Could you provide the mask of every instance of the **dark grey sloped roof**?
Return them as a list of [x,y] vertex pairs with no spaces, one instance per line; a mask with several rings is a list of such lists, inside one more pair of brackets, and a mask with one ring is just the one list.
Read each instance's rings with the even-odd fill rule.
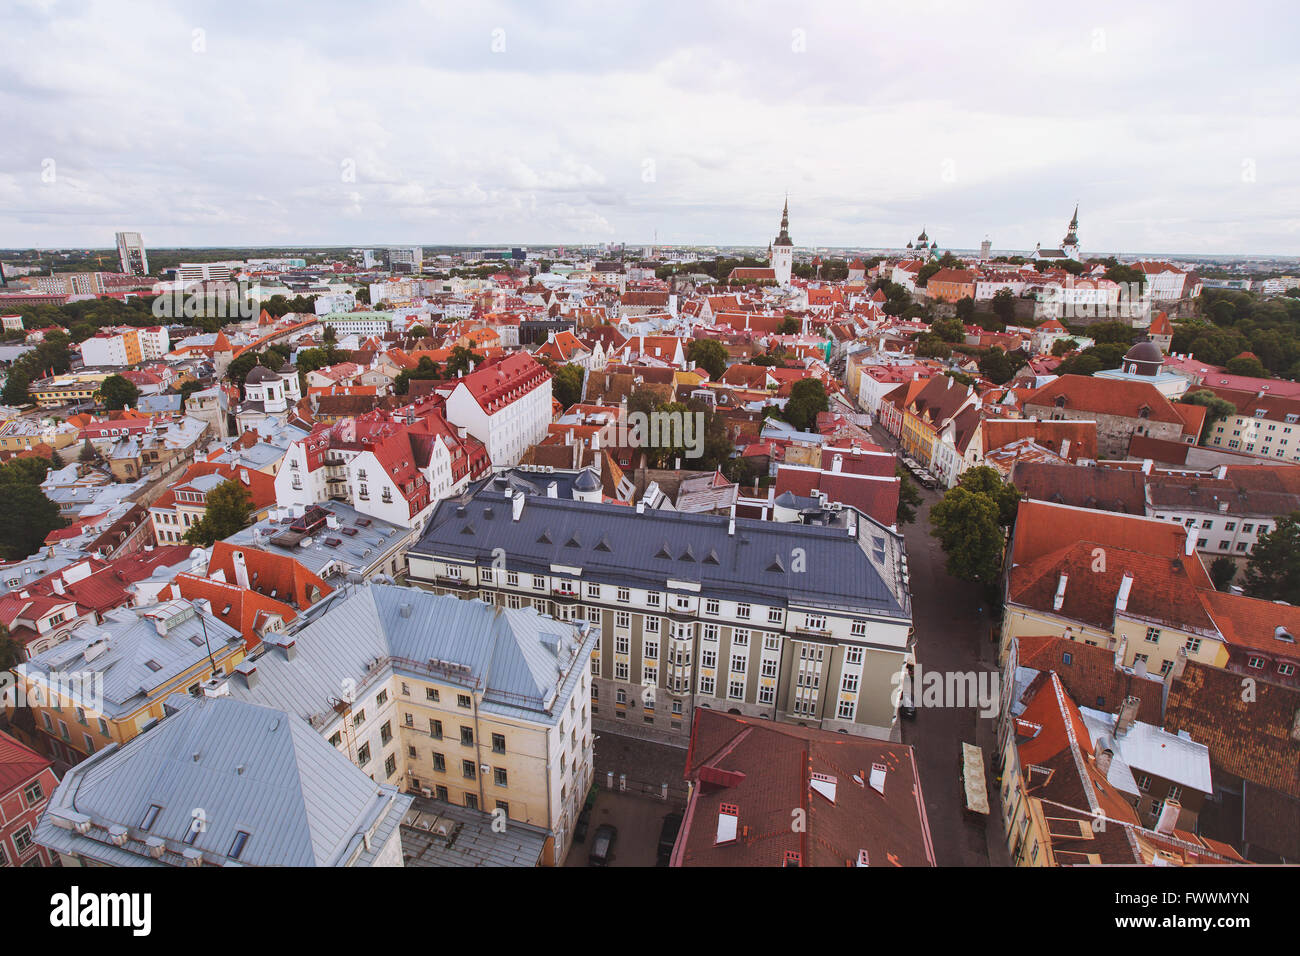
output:
[[526,497],[519,521],[512,519],[513,502],[487,482],[461,496],[439,503],[420,542],[410,550],[416,556],[442,555],[471,562],[489,563],[494,548],[503,548],[513,570],[548,574],[552,564],[582,567],[584,581],[663,589],[667,579],[700,582],[703,593],[727,599],[779,605],[798,604],[842,608],[866,615],[910,618],[910,603],[902,577],[903,545],[901,537],[855,511],[856,538],[845,528],[803,526],[739,518],[732,536],[727,517],[647,509],[644,514],[626,506],[541,497]]

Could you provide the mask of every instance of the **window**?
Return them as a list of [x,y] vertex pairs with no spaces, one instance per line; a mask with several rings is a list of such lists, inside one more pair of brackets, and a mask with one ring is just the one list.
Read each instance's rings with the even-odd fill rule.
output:
[[719,601],[715,600],[707,600],[705,603],[705,614],[712,616],[718,616],[720,608]]
[[839,701],[837,709],[837,719],[851,720],[853,716],[854,706],[853,701],[847,699]]
[[380,731],[381,743],[386,744],[392,740],[391,721],[386,721],[381,727]]
[[1159,643],[1161,632],[1159,629],[1151,627],[1146,628],[1145,641],[1149,643]]
[[392,777],[396,770],[396,758],[395,754],[390,754],[386,759],[384,764],[386,777]]
[[358,765],[363,766],[369,762],[371,756],[369,743],[367,742],[358,749]]
[[764,659],[761,663],[761,675],[764,677],[775,678],[777,675],[777,670],[778,662],[774,659]]
[[701,656],[700,663],[702,667],[711,668],[715,667],[717,662],[717,651],[711,649],[705,648],[701,650]]
[[627,588],[618,588],[617,593],[617,600],[621,603],[630,603],[630,590]]
[[657,617],[646,617],[643,622],[643,630],[648,634],[657,634],[661,633],[661,619]]
[[465,806],[470,809],[478,809],[478,804],[477,795],[467,792],[464,796]]
[[460,728],[460,741],[463,746],[473,746],[474,742],[474,733],[472,728],[463,724]]
[[41,801],[44,797],[43,791],[39,781],[35,781],[27,786],[23,792],[25,802],[28,807],[32,807]]
[[462,694],[458,694],[457,701],[459,707],[463,709],[470,709],[472,705],[472,700],[470,695]]
[[432,688],[426,688],[426,699],[429,701],[436,702],[440,701],[440,694],[438,689]]
[[508,774],[505,768],[496,767],[494,770],[494,782],[497,787],[507,787],[508,783]]
[[1185,645],[1188,652],[1191,653],[1195,653],[1200,650],[1201,642],[1201,638],[1188,638]]
[[736,617],[742,620],[748,620],[750,617],[751,608],[749,604],[737,604]]
[[587,583],[586,588],[586,594],[588,599],[600,599],[600,584]]
[[507,580],[507,586],[512,587],[517,587],[519,582],[519,576],[517,572],[508,571],[506,576]]
[[747,657],[742,654],[732,654],[730,662],[732,672],[739,672],[743,673],[746,669],[747,665]]
[[503,755],[506,751],[506,743],[504,735],[497,733],[492,733],[492,751]]
[[630,653],[630,638],[626,635],[619,635],[615,637],[615,652],[619,654],[625,654]]
[[546,586],[546,580],[544,576],[540,575],[532,575],[532,586],[534,590],[544,590]]
[[509,819],[509,806],[508,802],[501,800],[495,800],[495,808],[503,813]]
[[443,728],[441,720],[430,719],[429,724],[429,735],[435,739],[442,739],[443,735]]
[[231,859],[238,860],[242,853],[251,835],[246,831],[238,830],[233,839],[227,855]]
[[1291,676],[1295,674],[1296,670],[1294,665],[1289,663],[1280,663],[1277,669],[1278,673],[1283,676]]
[[444,754],[437,752],[433,752],[432,755],[433,763],[433,767],[436,772],[444,773],[446,770],[446,763]]
[[732,644],[736,647],[748,647],[750,640],[750,632],[746,629],[736,629],[733,631]]
[[629,678],[629,666],[627,662],[616,662],[614,668],[614,676],[616,680],[627,681]]
[[625,629],[630,627],[630,616],[629,612],[623,611],[617,611],[615,615],[615,625],[616,627]]
[[845,663],[854,665],[861,664],[863,660],[863,649],[859,647],[851,647],[846,648],[845,659]]
[[475,776],[475,765],[474,761],[467,759],[462,759],[462,776],[467,779],[473,779]]
[[701,676],[699,684],[699,692],[702,694],[713,695],[715,690],[715,682],[714,678]]
[[1248,666],[1255,669],[1262,669],[1265,665],[1266,661],[1262,658],[1253,656],[1248,658]]
[[353,723],[354,727],[359,727],[366,721],[364,708],[356,712],[353,716]]
[[775,625],[781,625],[783,618],[783,611],[778,608],[770,608],[768,612],[768,622]]
[[329,738],[329,742],[337,748],[342,743],[342,737],[341,732],[336,732]]
[[806,626],[809,630],[815,630],[820,631],[825,629],[826,622],[824,617],[820,616],[806,616],[805,620]]
[[649,660],[657,660],[659,656],[659,646],[657,640],[653,641],[648,639],[643,642],[643,657]]
[[647,593],[646,598],[648,607],[659,608],[661,605],[661,593],[652,591]]

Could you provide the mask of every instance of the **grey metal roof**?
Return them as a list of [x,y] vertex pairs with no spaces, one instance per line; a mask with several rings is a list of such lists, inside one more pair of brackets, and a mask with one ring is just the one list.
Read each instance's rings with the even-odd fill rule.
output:
[[526,498],[518,521],[511,518],[514,502],[488,482],[438,504],[420,541],[409,551],[412,555],[449,557],[471,563],[489,563],[494,548],[504,549],[511,570],[549,575],[551,564],[581,567],[583,581],[662,589],[668,580],[697,582],[707,596],[777,605],[794,604],[841,608],[859,614],[911,619],[910,600],[904,580],[904,546],[901,536],[858,512],[851,512],[846,527],[815,527],[736,518],[734,534],[728,534],[728,517],[647,509],[642,513],[627,506],[544,497]]
[[228,681],[231,694],[238,698],[281,707],[323,727],[332,719],[333,705],[343,699],[345,682],[354,680],[357,697],[372,679],[382,679],[391,671],[465,686],[483,693],[480,709],[549,723],[554,703],[566,701],[570,680],[581,672],[594,641],[570,624],[542,616],[532,609],[510,610],[410,587],[370,583],[326,599],[324,613],[290,635],[268,637],[268,642],[293,642],[293,658],[270,648],[248,665],[257,667],[257,680],[251,688],[241,678]]
[[[275,709],[225,697],[173,699],[177,708],[154,727],[120,748],[109,748],[72,769],[60,784],[38,829],[36,841],[61,851],[128,865],[152,865],[145,841],[153,836],[166,842],[162,864],[183,864],[186,836],[199,810],[206,825],[189,846],[210,863],[227,863],[238,830],[250,834],[237,863],[256,866],[348,866],[364,832],[383,822],[389,831],[404,815],[411,801],[392,787],[374,783],[302,720]],[[151,804],[160,808],[147,833],[141,829]],[[109,827],[125,828],[123,846],[114,846]],[[90,823],[85,834],[65,826]],[[364,866],[369,850],[354,861]]]
[[[215,654],[228,645],[244,641],[241,633],[209,613],[200,612],[190,601],[172,601],[144,608],[118,608],[107,613],[98,625],[86,622],[77,626],[66,640],[19,666],[28,673],[49,678],[50,672],[103,674],[103,705],[99,711],[107,716],[120,716],[140,708],[152,691],[191,669],[208,655],[208,646]],[[157,619],[164,621],[166,634],[158,633]],[[92,649],[92,657],[87,661],[86,650]]]
[[404,540],[411,530],[362,513],[342,502],[326,501],[316,505],[338,518],[339,529],[324,529],[311,537],[311,544],[304,548],[301,543],[290,546],[274,543],[273,537],[286,529],[292,518],[271,516],[243,529],[225,540],[233,546],[253,547],[271,553],[290,556],[312,572],[323,578],[337,577],[349,570],[367,571],[378,563],[382,557]]
[[539,865],[548,834],[546,829],[510,821],[503,832],[494,832],[492,815],[441,801],[417,797],[402,822],[402,843],[405,865],[409,867],[439,867],[520,866],[533,867]]

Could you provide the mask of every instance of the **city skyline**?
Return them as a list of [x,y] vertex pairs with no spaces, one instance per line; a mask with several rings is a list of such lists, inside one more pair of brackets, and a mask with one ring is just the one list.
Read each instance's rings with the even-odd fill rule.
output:
[[[272,10],[260,15],[256,32],[220,5],[205,2],[139,11],[88,4],[26,3],[0,13],[0,93],[12,134],[0,154],[0,245],[17,248],[95,247],[128,228],[157,248],[318,245],[568,243],[762,246],[776,234],[783,196],[791,195],[791,236],[800,247],[897,248],[924,226],[943,248],[975,248],[986,233],[1004,250],[1054,244],[1078,201],[1083,250],[1196,255],[1300,255],[1300,193],[1284,174],[1300,164],[1286,93],[1298,77],[1282,27],[1296,15],[1283,4],[1255,4],[1256,15],[1203,25],[1213,8],[1194,4],[1176,17],[1114,5],[1091,8],[1087,19],[1063,24],[1026,11],[999,17],[940,4],[884,8],[868,18],[849,8],[794,11],[749,2],[688,10],[645,6],[590,12],[566,7],[450,9],[417,2],[350,22],[346,38],[330,32],[331,4],[319,4],[310,20]],[[1225,80],[1221,52],[1248,41],[1253,55]],[[1016,43],[1005,42],[1008,16],[1015,17]]]

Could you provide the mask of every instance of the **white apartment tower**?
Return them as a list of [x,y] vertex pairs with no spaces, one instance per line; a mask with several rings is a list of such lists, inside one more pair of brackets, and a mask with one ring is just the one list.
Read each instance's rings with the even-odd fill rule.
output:
[[140,234],[135,232],[118,232],[115,236],[119,255],[121,272],[128,275],[148,275],[147,253]]

